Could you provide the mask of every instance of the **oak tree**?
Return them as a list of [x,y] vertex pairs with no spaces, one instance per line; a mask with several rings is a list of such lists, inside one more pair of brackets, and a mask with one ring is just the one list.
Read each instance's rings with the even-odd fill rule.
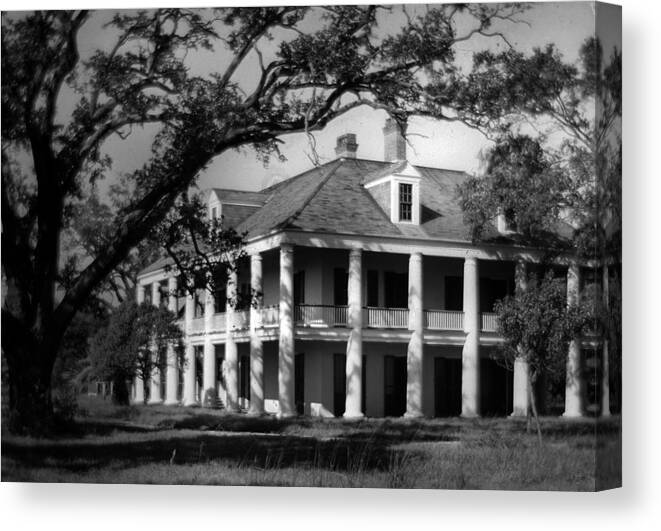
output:
[[[211,10],[165,9],[108,13],[80,11],[43,11],[2,15],[2,264],[6,287],[2,311],[2,343],[9,369],[14,426],[44,425],[52,410],[50,393],[52,371],[65,331],[87,298],[185,195],[202,170],[215,156],[242,146],[253,146],[264,159],[276,152],[280,135],[320,130],[332,120],[364,104],[389,111],[402,125],[408,115],[421,114],[441,119],[470,121],[474,112],[438,87],[459,83],[466,76],[455,63],[456,46],[477,36],[503,38],[500,28],[514,20],[525,8],[515,4],[459,4],[434,6],[410,13],[408,8],[365,6],[229,8]],[[126,177],[131,186],[126,201],[107,224],[107,235],[72,275],[66,288],[58,283],[63,260],[61,235],[76,205],[85,198],[91,186],[106,175],[113,162],[104,149],[108,140],[132,142],[131,130],[148,126],[157,131],[145,152],[146,163]],[[81,29],[105,16],[104,41],[91,54],[81,46]],[[209,65],[205,74],[190,67],[193,57]]]

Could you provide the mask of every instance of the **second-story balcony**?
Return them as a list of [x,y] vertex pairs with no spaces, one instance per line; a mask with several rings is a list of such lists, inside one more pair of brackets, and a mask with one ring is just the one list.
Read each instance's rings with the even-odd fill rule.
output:
[[[315,328],[345,328],[349,326],[349,307],[345,305],[320,305],[300,304],[294,306],[294,322],[296,326]],[[363,307],[363,327],[374,329],[409,329],[409,310],[405,308],[391,308]],[[443,331],[464,331],[464,312],[458,311],[427,309],[424,313],[424,325],[426,330]],[[272,328],[279,326],[279,309],[278,304],[257,309],[258,319],[257,328]],[[250,310],[234,311],[232,329],[237,331],[250,329]],[[497,327],[496,313],[481,313],[481,332],[496,332]],[[211,333],[226,332],[226,313],[213,314],[211,322]],[[205,324],[204,317],[193,319],[189,334],[196,335],[205,333]]]

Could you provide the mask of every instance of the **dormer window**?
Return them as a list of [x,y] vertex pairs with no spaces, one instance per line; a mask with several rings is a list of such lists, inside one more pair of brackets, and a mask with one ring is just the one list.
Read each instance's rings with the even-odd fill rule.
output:
[[409,183],[399,183],[399,221],[412,221],[413,203],[413,185]]
[[217,207],[212,207],[211,210],[211,220],[216,219],[218,218],[217,211]]
[[499,214],[497,215],[496,221],[497,229],[499,233],[505,235],[509,235],[517,232],[517,226],[515,212],[511,209],[507,209]]
[[421,175],[416,168],[406,162],[402,162],[396,167],[394,172],[375,179],[364,184],[364,186],[389,217],[392,223],[420,225],[420,191]]
[[391,204],[390,215],[392,223],[397,223],[418,225],[420,222],[420,195],[419,191],[420,185],[420,178],[413,175],[408,175],[396,174],[391,177]]

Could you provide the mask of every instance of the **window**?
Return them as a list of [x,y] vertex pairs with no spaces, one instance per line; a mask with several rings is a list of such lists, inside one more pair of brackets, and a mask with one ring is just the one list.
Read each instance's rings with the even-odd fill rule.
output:
[[214,293],[214,313],[225,313],[226,309],[227,298],[226,289],[220,288],[222,289],[217,289]]
[[211,219],[216,219],[218,217],[217,214],[217,207],[212,207],[211,210]]
[[340,268],[334,268],[334,305],[339,306],[348,305],[348,273],[346,269]]
[[368,270],[367,275],[367,298],[366,305],[370,307],[379,307],[379,272],[376,270]]
[[463,277],[457,276],[445,276],[445,310],[450,311],[463,311]]
[[413,191],[413,185],[408,183],[399,183],[399,221],[412,221]]
[[386,307],[391,308],[408,308],[408,273],[384,272],[384,302]]
[[300,304],[304,304],[305,298],[305,271],[300,271],[297,273],[295,273],[293,278],[294,290],[293,296],[294,300],[294,304],[298,305]]
[[204,316],[204,293],[199,290],[195,292],[194,301],[194,318],[199,318]]
[[158,289],[160,296],[160,308],[167,308],[169,301],[169,292],[168,285],[167,281],[165,282],[160,282],[158,285]]
[[480,299],[480,312],[493,312],[496,302],[508,295],[512,291],[510,283],[505,279],[480,278],[480,285],[479,289]]
[[152,303],[152,288],[151,284],[149,284],[144,286],[144,303],[151,305]]

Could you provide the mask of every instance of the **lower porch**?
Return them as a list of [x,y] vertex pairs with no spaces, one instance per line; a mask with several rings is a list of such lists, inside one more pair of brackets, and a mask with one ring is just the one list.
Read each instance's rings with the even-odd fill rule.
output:
[[[324,417],[340,417],[344,414],[346,397],[346,341],[321,341],[296,339],[295,344],[295,356],[293,380],[294,397],[296,412],[301,415]],[[402,417],[406,411],[407,375],[407,343],[366,342],[363,347],[362,394],[361,399],[363,414],[368,417]],[[462,350],[460,346],[426,345],[424,350],[421,389],[423,415],[427,417],[452,417],[461,415],[462,399]],[[494,358],[495,349],[482,347],[480,354],[480,410],[482,416],[507,416],[513,412],[513,372]],[[266,413],[276,414],[280,413],[279,402],[278,341],[264,341],[263,346],[263,377],[264,409]],[[250,344],[238,342],[238,401],[241,409],[247,411],[250,407]],[[228,377],[223,345],[215,345],[217,374],[216,389],[220,408],[228,403],[227,388]],[[201,392],[203,379],[202,366],[203,348],[198,348],[196,377],[198,402],[202,400]]]

